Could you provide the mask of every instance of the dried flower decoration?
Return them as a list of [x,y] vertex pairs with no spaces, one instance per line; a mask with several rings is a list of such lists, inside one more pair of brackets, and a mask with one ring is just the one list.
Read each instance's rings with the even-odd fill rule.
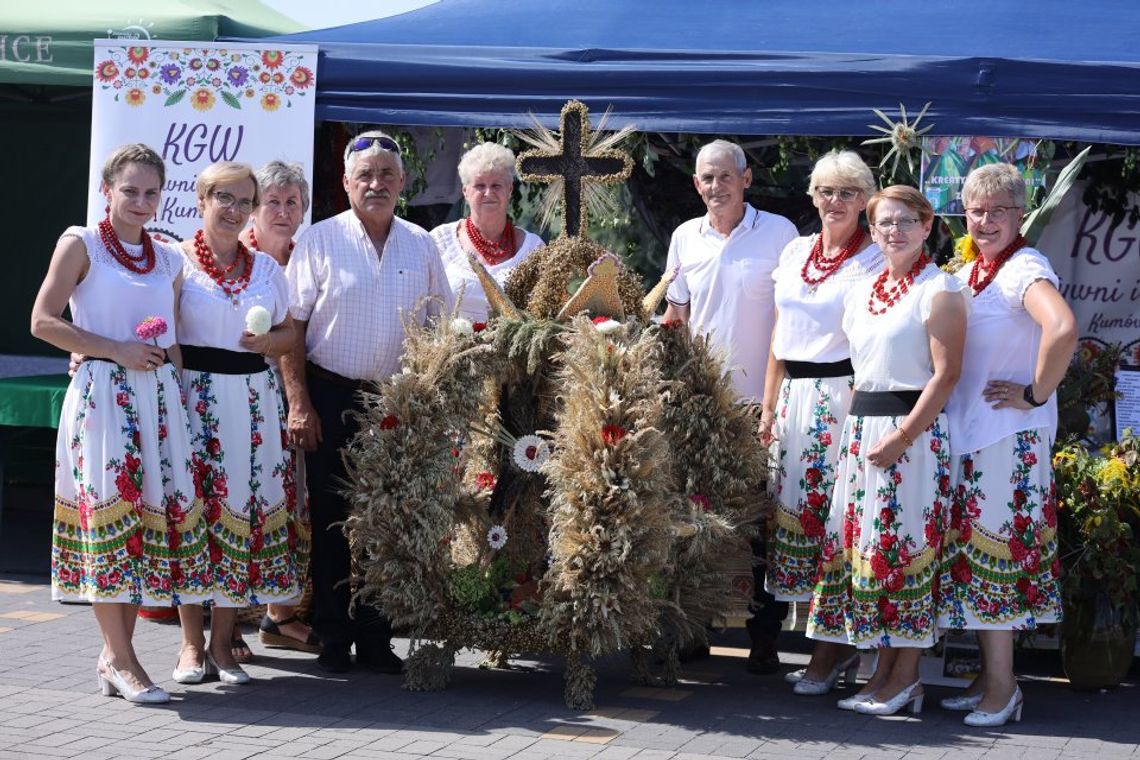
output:
[[512,459],[519,468],[526,472],[537,472],[550,457],[550,448],[548,442],[536,435],[523,435],[515,441],[512,451]]

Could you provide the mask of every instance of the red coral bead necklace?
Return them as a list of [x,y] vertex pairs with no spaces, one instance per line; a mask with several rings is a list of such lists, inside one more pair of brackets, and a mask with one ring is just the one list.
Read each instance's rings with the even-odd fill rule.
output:
[[[908,272],[890,288],[885,286],[890,272],[889,267],[884,269],[873,284],[867,306],[869,312],[873,315],[879,315],[884,313],[891,307],[900,301],[907,292],[920,272],[932,261],[924,250],[918,257]],[[883,305],[880,307],[876,305],[876,300]]]
[[508,216],[503,233],[497,241],[490,240],[483,236],[469,216],[464,221],[464,229],[473,246],[487,264],[492,266],[502,263],[515,255],[515,236],[513,222]]
[[[215,256],[206,241],[203,230],[199,229],[194,236],[194,250],[200,267],[224,292],[236,309],[238,305],[238,295],[249,286],[253,260],[252,255],[243,243],[237,241],[237,250],[234,261],[224,268],[219,268]],[[227,280],[226,276],[234,271],[239,264],[243,264],[241,274],[233,280]]]
[[145,229],[141,229],[142,252],[136,256],[129,253],[124,247],[108,216],[98,224],[98,229],[103,245],[117,262],[130,271],[139,274],[146,274],[154,268],[156,261],[156,256],[152,241]]
[[[818,234],[809,254],[801,270],[801,276],[803,280],[809,287],[809,292],[814,293],[817,287],[838,270],[848,260],[859,251],[864,241],[866,234],[862,228],[857,226],[854,232],[848,239],[837,256],[829,258],[823,254],[823,233]],[[815,270],[809,274],[809,269]]]
[[[255,228],[251,226],[250,231],[250,248],[257,250],[262,250],[259,245],[256,237]],[[295,247],[295,241],[290,240],[287,252],[292,253]]]
[[968,282],[975,296],[981,293],[996,277],[1000,269],[1014,253],[1027,245],[1025,238],[1018,234],[1012,242],[997,255],[989,265],[986,264],[983,256],[979,254],[974,263],[974,268],[970,271]]

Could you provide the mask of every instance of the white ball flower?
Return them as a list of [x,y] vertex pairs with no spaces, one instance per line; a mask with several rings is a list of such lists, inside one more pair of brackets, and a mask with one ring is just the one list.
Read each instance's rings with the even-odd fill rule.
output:
[[611,319],[606,319],[595,323],[595,327],[602,335],[611,335],[621,331],[623,329],[623,325],[618,321]]
[[462,336],[467,337],[471,336],[474,332],[473,323],[468,319],[461,317],[457,317],[451,321],[450,326],[452,331]]
[[504,526],[500,525],[494,525],[489,529],[486,537],[488,544],[492,549],[497,550],[502,549],[508,541],[508,534]]
[[248,310],[245,316],[245,320],[246,330],[253,335],[258,336],[263,335],[269,332],[272,326],[272,316],[268,309],[259,305],[255,305]]

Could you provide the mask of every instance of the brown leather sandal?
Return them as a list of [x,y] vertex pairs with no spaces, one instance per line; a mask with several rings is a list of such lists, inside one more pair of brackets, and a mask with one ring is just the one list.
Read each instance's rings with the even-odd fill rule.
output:
[[302,640],[286,635],[280,630],[280,626],[288,625],[295,622],[301,622],[295,614],[281,621],[274,621],[266,614],[262,618],[259,628],[259,641],[267,647],[288,649],[311,653],[319,653],[321,649],[321,640],[311,629],[307,638]]

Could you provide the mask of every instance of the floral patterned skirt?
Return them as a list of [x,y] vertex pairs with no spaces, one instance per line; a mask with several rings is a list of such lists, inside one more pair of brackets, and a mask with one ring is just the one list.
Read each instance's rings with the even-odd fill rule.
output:
[[277,370],[271,369],[259,373],[234,375],[183,370],[195,468],[201,482],[205,518],[209,536],[208,553],[216,577],[211,601],[218,606],[237,607],[288,600],[297,596],[307,565],[308,532],[297,513],[296,462],[287,444],[285,409]]
[[180,385],[173,365],[166,364],[153,371],[129,370],[109,361],[91,360],[80,365],[66,392],[57,439],[54,520],[51,572],[53,599],[64,601],[110,602],[163,606],[200,602],[209,596],[213,580],[206,552],[206,533],[192,468],[190,438]]
[[864,454],[901,422],[903,417],[848,417],[843,428],[832,505],[822,542],[820,579],[814,589],[806,634],[813,639],[853,644],[862,648],[897,647],[927,647],[935,644],[938,590],[944,527],[949,515],[952,490],[946,416],[941,413],[904,453],[897,463],[882,469],[867,462]]
[[817,578],[821,542],[830,507],[842,424],[851,402],[852,383],[849,377],[785,379],[781,387],[773,430],[776,440],[773,446],[775,460],[768,485],[776,501],[776,507],[769,526],[768,563],[765,587],[778,601],[809,601]]
[[1056,532],[1057,516],[1051,457],[1051,443],[1041,429],[1019,431],[981,450],[955,458],[956,490],[944,555],[939,626],[950,629],[1026,630],[1035,628],[1037,624],[1059,622],[1061,614]]

